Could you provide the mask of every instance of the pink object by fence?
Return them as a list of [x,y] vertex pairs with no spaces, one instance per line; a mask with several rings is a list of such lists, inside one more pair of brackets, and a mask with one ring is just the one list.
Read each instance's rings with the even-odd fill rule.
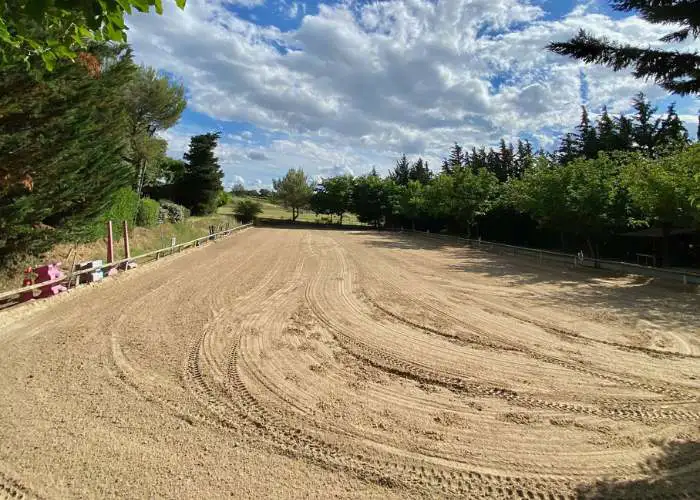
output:
[[110,219],[107,223],[107,262],[111,264],[114,260],[113,235],[112,225],[112,221]]
[[[61,263],[50,264],[39,267],[34,270],[37,276],[35,282],[40,283],[57,279],[62,278],[65,276],[61,269]],[[55,295],[66,290],[66,287],[60,284],[55,283],[41,288],[40,298],[43,298]]]
[[[30,266],[24,270],[25,276],[22,285],[23,287],[33,285],[33,277],[32,279],[33,270]],[[30,290],[22,293],[20,298],[21,302],[26,302],[30,300],[34,299],[34,291]]]

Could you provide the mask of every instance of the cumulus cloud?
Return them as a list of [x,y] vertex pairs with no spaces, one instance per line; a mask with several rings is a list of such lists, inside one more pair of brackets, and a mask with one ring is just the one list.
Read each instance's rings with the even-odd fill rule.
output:
[[247,158],[251,160],[258,161],[268,160],[269,158],[264,152],[260,151],[249,151],[246,155]]
[[[389,168],[399,153],[425,156],[436,166],[454,140],[466,145],[494,144],[501,136],[517,138],[525,133],[546,147],[551,145],[553,136],[577,124],[580,105],[586,103],[594,113],[606,104],[613,113],[628,109],[630,96],[642,89],[655,99],[666,95],[650,83],[598,66],[587,66],[543,49],[549,41],[564,40],[583,28],[619,41],[653,45],[670,28],[651,25],[636,17],[613,19],[596,11],[592,2],[582,3],[561,19],[549,19],[544,8],[526,0],[391,0],[374,3],[345,2],[320,6],[317,15],[304,15],[298,28],[286,31],[245,21],[226,8],[228,1],[189,0],[183,12],[166,3],[164,17],[136,15],[129,18],[130,39],[139,60],[181,76],[189,91],[191,108],[215,119],[251,123],[258,129],[282,134],[287,138],[272,141],[264,152],[242,150],[234,141],[222,140],[220,153],[226,165],[256,170],[256,176],[299,166],[322,175],[323,169],[348,168],[360,174],[376,164]],[[300,16],[299,3],[284,3],[288,15]],[[698,43],[688,41],[680,50],[698,49]],[[255,134],[242,131],[239,138],[250,142]],[[580,92],[584,81],[588,92]],[[244,5],[259,2],[243,0]]]

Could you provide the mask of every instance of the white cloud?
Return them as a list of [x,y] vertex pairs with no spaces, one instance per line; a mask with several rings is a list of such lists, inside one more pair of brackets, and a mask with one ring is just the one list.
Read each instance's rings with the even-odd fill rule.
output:
[[[131,43],[139,60],[182,77],[190,94],[189,107],[220,121],[250,122],[258,130],[280,132],[289,138],[274,140],[262,151],[250,149],[257,134],[246,131],[236,137],[224,138],[218,151],[223,165],[266,179],[277,176],[290,167],[303,167],[315,174],[338,168],[363,173],[376,163],[381,171],[389,169],[399,153],[423,154],[435,168],[454,140],[468,146],[494,143],[502,136],[517,138],[525,133],[549,148],[553,133],[573,127],[579,120],[582,79],[587,87],[587,104],[594,113],[606,104],[616,114],[628,108],[631,96],[642,89],[655,99],[666,95],[650,83],[598,66],[587,66],[543,49],[549,41],[566,39],[583,28],[619,41],[651,44],[670,28],[651,25],[636,17],[615,20],[596,11],[594,2],[582,3],[560,20],[547,20],[544,9],[525,0],[391,0],[369,4],[349,1],[331,6],[320,4],[318,14],[304,16],[298,29],[284,32],[273,26],[262,26],[237,18],[221,1],[189,0],[183,12],[166,3],[164,17],[136,15],[129,19]],[[305,4],[282,3],[288,15],[304,13]],[[695,112],[685,100],[678,112],[688,116]],[[686,42],[682,50],[700,49],[698,42]],[[262,2],[243,0],[244,5]]]

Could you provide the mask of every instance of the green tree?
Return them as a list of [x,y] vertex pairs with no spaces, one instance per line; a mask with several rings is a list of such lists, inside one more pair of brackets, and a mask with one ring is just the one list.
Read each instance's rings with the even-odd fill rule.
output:
[[580,154],[586,158],[594,158],[597,156],[599,149],[599,145],[595,127],[591,123],[586,107],[582,105],[582,111],[581,120],[577,130],[579,145]]
[[[551,43],[548,48],[556,53],[573,57],[589,63],[603,64],[617,71],[626,68],[632,68],[634,76],[638,78],[651,78],[670,92],[680,94],[700,94],[700,55],[697,51],[689,52],[635,46],[613,42],[605,38],[597,38],[581,29],[578,35],[566,42]],[[700,34],[700,16],[697,2],[692,0],[615,0],[611,3],[614,9],[625,12],[636,11],[644,19],[653,24],[670,24],[681,28],[664,36],[661,40],[665,42],[681,42],[692,36],[695,40]]]
[[432,173],[429,168],[428,162],[419,157],[417,161],[412,164],[409,173],[409,180],[417,181],[424,185],[428,184],[432,176]]
[[528,141],[518,140],[517,153],[514,163],[514,169],[510,178],[521,178],[525,171],[526,171],[533,165],[534,159],[532,144]]
[[128,118],[122,105],[122,91],[137,72],[130,53],[122,47],[94,46],[91,53],[98,60],[110,60],[99,78],[94,77],[84,66],[68,63],[59,63],[53,72],[43,75],[42,81],[37,81],[22,68],[16,66],[0,69],[0,194],[0,260],[8,259],[19,253],[39,254],[58,241],[95,237],[95,224],[110,206],[112,194],[131,183],[129,165],[122,159],[128,145]]
[[401,185],[407,185],[409,181],[410,177],[411,165],[407,158],[405,154],[396,162],[395,170],[391,171],[389,176],[396,184]]
[[657,148],[663,153],[669,154],[685,148],[690,144],[687,130],[680,119],[675,109],[675,103],[668,106],[666,115],[660,123],[660,128],[657,135]]
[[246,224],[252,222],[256,216],[263,212],[262,204],[255,200],[248,198],[237,201],[234,212],[236,217],[241,223]]
[[700,176],[700,145],[694,145],[684,151],[657,159],[639,158],[625,167],[622,172],[622,182],[629,193],[633,204],[644,213],[648,222],[662,229],[663,243],[663,266],[670,266],[669,238],[673,227],[686,225],[698,219],[698,208],[695,203],[698,195],[698,185],[697,181]]
[[218,160],[214,153],[220,134],[216,133],[201,134],[191,138],[188,152],[183,155],[186,162],[185,171],[176,189],[179,202],[191,210],[193,215],[206,215],[214,212],[217,207],[219,192],[223,190],[222,181],[223,173],[219,165]]
[[655,155],[657,138],[661,120],[660,118],[654,118],[657,108],[652,105],[643,93],[638,93],[633,100],[633,107],[636,113],[634,118],[635,122],[633,126],[633,138],[636,143],[637,148],[645,154],[651,156]]
[[352,193],[352,210],[358,217],[361,222],[371,224],[378,228],[385,222],[388,216],[392,215],[393,202],[392,197],[394,184],[393,181],[386,181],[375,175],[368,174],[355,179],[355,184]]
[[415,222],[421,214],[423,210],[425,201],[424,198],[424,185],[420,182],[416,180],[411,180],[406,186],[399,186],[398,192],[399,200],[399,207],[400,215],[410,220],[412,229],[415,230]]
[[510,180],[507,186],[506,197],[509,203],[517,209],[528,214],[542,226],[559,232],[562,236],[572,228],[572,216],[565,208],[567,203],[568,175],[569,171],[557,166],[547,158],[539,157],[532,168],[523,175],[522,179]]
[[599,146],[600,150],[608,152],[620,149],[620,142],[615,122],[613,121],[608,112],[607,107],[604,106],[602,114],[597,124],[597,131]]
[[140,194],[143,186],[155,181],[159,173],[158,168],[165,156],[166,142],[154,135],[158,132],[170,128],[178,121],[186,105],[183,85],[174,82],[166,76],[160,75],[152,68],[140,67],[136,76],[124,90],[125,98],[125,106],[128,111],[130,123],[130,151],[128,158],[134,169],[136,191]]
[[562,139],[560,146],[555,154],[558,162],[562,165],[566,164],[581,156],[582,153],[579,141],[575,133],[567,133]]
[[352,176],[347,175],[325,179],[322,184],[324,190],[327,195],[329,213],[339,217],[339,224],[342,226],[344,214],[350,210],[351,206],[352,192],[354,185],[354,180]]
[[[131,14],[134,9],[146,13],[153,6],[158,14],[162,14],[162,0],[107,0],[103,1],[85,0],[5,0],[0,3],[0,63],[4,66],[12,65],[20,63],[30,67],[40,60],[46,69],[53,70],[58,61],[73,60],[81,56],[78,51],[87,49],[91,41],[103,41],[126,42],[126,27],[123,16],[127,13]],[[185,7],[185,0],[174,0],[181,9]]]
[[307,176],[302,169],[290,169],[284,177],[280,179],[273,180],[273,187],[277,198],[285,208],[291,208],[292,212],[292,220],[295,221],[299,214],[299,210],[308,206],[313,192]]

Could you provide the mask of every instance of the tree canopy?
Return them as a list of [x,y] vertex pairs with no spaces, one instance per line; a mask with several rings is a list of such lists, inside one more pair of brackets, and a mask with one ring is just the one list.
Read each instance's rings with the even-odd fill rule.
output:
[[[5,0],[0,3],[0,62],[4,65],[22,64],[28,68],[39,62],[51,72],[58,62],[78,59],[91,42],[100,41],[126,42],[126,27],[124,16],[134,11],[147,12],[152,6],[159,15],[163,12],[162,0],[34,0],[30,2],[22,0]],[[178,7],[184,8],[186,0],[174,0]]]
[[184,172],[177,185],[178,201],[191,210],[193,215],[201,215],[213,213],[218,206],[218,201],[219,194],[223,189],[222,181],[223,173],[214,152],[220,137],[219,133],[209,133],[191,137],[188,151],[184,155],[185,165]]
[[[700,94],[700,55],[697,51],[687,52],[670,49],[665,50],[648,47],[641,47],[614,42],[604,37],[596,37],[582,29],[575,37],[565,42],[557,42],[549,44],[548,49],[562,55],[567,55],[586,62],[607,65],[616,71],[626,68],[632,68],[635,78],[651,78],[670,92],[682,95],[691,94]],[[624,12],[633,11],[652,24],[677,25],[681,28],[664,35],[660,40],[667,43],[682,42],[690,37],[697,39],[700,34],[700,6],[695,0],[613,0],[612,8]]]
[[313,190],[309,183],[309,179],[302,169],[290,169],[284,177],[280,179],[273,180],[273,187],[276,193],[277,199],[287,208],[292,208],[292,219],[295,221],[299,214],[299,210],[308,206],[313,192]]

